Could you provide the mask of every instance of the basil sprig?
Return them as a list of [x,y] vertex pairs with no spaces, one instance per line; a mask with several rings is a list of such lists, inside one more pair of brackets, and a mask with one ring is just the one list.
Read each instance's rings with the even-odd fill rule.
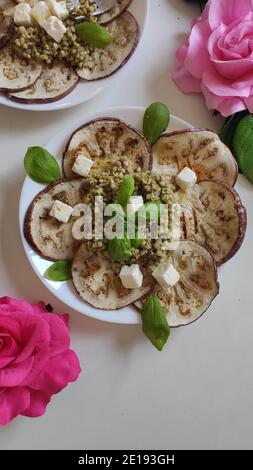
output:
[[60,168],[55,158],[45,149],[41,147],[35,146],[33,147],[29,147],[25,156],[24,161],[24,166],[27,173],[32,180],[38,183],[47,185],[61,178],[61,173]]
[[131,242],[125,233],[125,237],[121,239],[115,238],[111,240],[108,240],[108,244],[107,249],[109,254],[114,261],[120,262],[125,261],[130,257],[131,253]]
[[144,135],[150,144],[153,145],[167,128],[169,124],[170,118],[170,112],[166,105],[160,102],[155,102],[148,107],[145,112],[144,116],[143,125],[143,129]]
[[234,132],[233,141],[233,146],[234,152],[238,162],[240,168],[244,175],[253,183],[253,156],[252,152],[253,144],[253,114],[249,114],[241,119]]
[[126,176],[123,180],[119,188],[117,198],[117,203],[121,205],[122,207],[126,207],[130,199],[134,192],[135,188],[135,182],[133,177],[131,176]]
[[142,329],[144,333],[155,347],[157,350],[161,351],[166,343],[170,334],[170,328],[160,301],[155,294],[151,294],[148,298],[143,307],[141,312],[142,322]]
[[112,41],[112,37],[108,31],[98,23],[94,22],[85,21],[76,25],[76,34],[84,41],[96,48],[104,48],[109,45]]
[[57,282],[61,282],[66,281],[72,278],[71,269],[71,261],[69,260],[61,260],[52,264],[47,270],[45,274],[45,277],[49,280]]

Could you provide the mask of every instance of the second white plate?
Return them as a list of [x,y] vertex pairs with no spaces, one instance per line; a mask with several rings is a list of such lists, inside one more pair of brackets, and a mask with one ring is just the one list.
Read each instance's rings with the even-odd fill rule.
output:
[[[4,94],[0,93],[0,104],[8,107],[30,111],[50,111],[70,108],[93,99],[96,96],[101,93],[116,80],[120,80],[120,76],[128,66],[134,67],[135,54],[134,54],[125,65],[113,75],[104,79],[95,81],[87,82],[80,80],[75,89],[71,93],[61,100],[52,103],[44,104],[22,104],[11,100]],[[135,16],[140,28],[140,39],[137,48],[140,46],[143,34],[148,20],[149,0],[134,0],[128,10]]]

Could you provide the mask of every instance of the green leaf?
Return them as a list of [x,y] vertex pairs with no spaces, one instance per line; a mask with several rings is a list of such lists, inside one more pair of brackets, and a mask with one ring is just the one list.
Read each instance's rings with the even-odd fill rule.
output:
[[48,268],[45,274],[45,275],[49,280],[57,282],[61,282],[66,281],[72,278],[71,269],[71,261],[69,260],[62,260],[54,263]]
[[47,185],[61,178],[61,172],[58,164],[56,160],[47,150],[41,147],[36,146],[32,147],[29,147],[25,156],[24,161],[24,166],[27,173],[30,178],[34,181],[38,183]]
[[144,333],[149,339],[154,346],[161,352],[167,341],[170,334],[170,328],[160,301],[155,294],[151,294],[148,299],[145,303],[143,307],[141,312],[142,322],[142,329]]
[[137,249],[141,247],[143,243],[143,239],[141,239],[139,235],[137,234],[139,233],[136,233],[136,237],[135,239],[131,239],[131,243],[132,247]]
[[109,254],[113,260],[119,262],[127,260],[130,257],[131,253],[131,243],[127,236],[125,235],[124,239],[119,239],[115,238],[111,240],[108,240],[108,244],[107,249]]
[[146,110],[144,115],[143,126],[143,131],[146,138],[151,145],[153,145],[161,135],[167,128],[169,124],[170,118],[170,112],[165,104],[159,102],[155,102],[149,106]]
[[253,183],[253,115],[249,114],[241,119],[235,130],[233,138],[233,146],[234,152],[239,164],[241,170],[246,177]]
[[233,138],[235,130],[240,121],[247,113],[247,111],[242,111],[244,112],[240,112],[236,113],[228,118],[226,120],[219,134],[220,139],[223,143],[229,147],[232,152],[233,150]]
[[109,45],[112,41],[112,37],[107,30],[98,23],[85,21],[76,25],[76,34],[84,41],[96,48],[104,48]]
[[133,177],[131,176],[126,176],[123,180],[119,188],[118,194],[117,197],[117,203],[121,205],[122,207],[126,207],[129,201],[129,200],[133,194],[135,189],[135,182]]

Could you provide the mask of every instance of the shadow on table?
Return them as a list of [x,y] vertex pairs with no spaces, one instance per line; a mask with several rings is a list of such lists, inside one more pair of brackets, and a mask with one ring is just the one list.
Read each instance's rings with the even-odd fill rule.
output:
[[118,351],[124,353],[132,349],[135,343],[146,340],[142,335],[139,328],[132,325],[114,325],[99,321],[83,316],[67,307],[53,296],[43,285],[36,276],[29,264],[24,253],[19,233],[19,225],[18,221],[19,211],[19,198],[23,181],[21,176],[6,185],[6,190],[3,196],[2,204],[3,208],[0,218],[1,233],[0,244],[0,253],[2,266],[10,285],[13,286],[11,292],[2,292],[1,295],[8,295],[25,299],[31,302],[36,302],[40,300],[44,300],[46,304],[49,303],[53,306],[55,311],[62,313],[69,313],[71,317],[71,332],[79,337],[95,337],[109,335],[113,344],[114,342]]

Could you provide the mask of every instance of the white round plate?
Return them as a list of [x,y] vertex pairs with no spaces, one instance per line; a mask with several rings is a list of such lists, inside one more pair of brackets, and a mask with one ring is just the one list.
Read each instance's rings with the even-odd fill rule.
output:
[[[17,109],[22,109],[30,111],[49,111],[69,108],[86,102],[92,99],[96,96],[101,93],[115,81],[120,79],[121,73],[124,73],[125,67],[126,69],[130,63],[134,71],[134,62],[135,52],[127,63],[113,75],[104,79],[88,82],[80,80],[75,89],[71,93],[61,100],[52,103],[44,104],[26,104],[18,103],[9,99],[6,95],[0,93],[0,104],[9,107]],[[148,20],[149,4],[149,0],[133,0],[133,2],[129,8],[129,11],[135,16],[140,28],[140,39],[137,48],[140,46],[141,40]]]
[[[26,177],[21,194],[19,212],[19,218],[21,237],[24,249],[30,263],[36,274],[47,288],[60,300],[70,307],[77,311],[90,317],[109,322],[127,324],[135,324],[139,323],[139,316],[134,307],[129,306],[117,311],[100,310],[91,306],[81,299],[76,292],[72,281],[61,283],[47,280],[43,275],[52,262],[43,259],[31,248],[25,239],[23,233],[23,225],[26,212],[32,200],[44,186],[34,182],[28,177]],[[45,148],[58,159],[60,166],[61,166],[63,151],[70,135],[76,129],[86,122],[101,117],[113,117],[118,118],[128,123],[137,129],[142,131],[142,122],[145,109],[138,107],[121,107],[108,109],[86,116],[83,120],[70,128],[62,131],[49,141]],[[176,117],[172,116],[168,130],[173,131],[191,127],[188,123]]]

